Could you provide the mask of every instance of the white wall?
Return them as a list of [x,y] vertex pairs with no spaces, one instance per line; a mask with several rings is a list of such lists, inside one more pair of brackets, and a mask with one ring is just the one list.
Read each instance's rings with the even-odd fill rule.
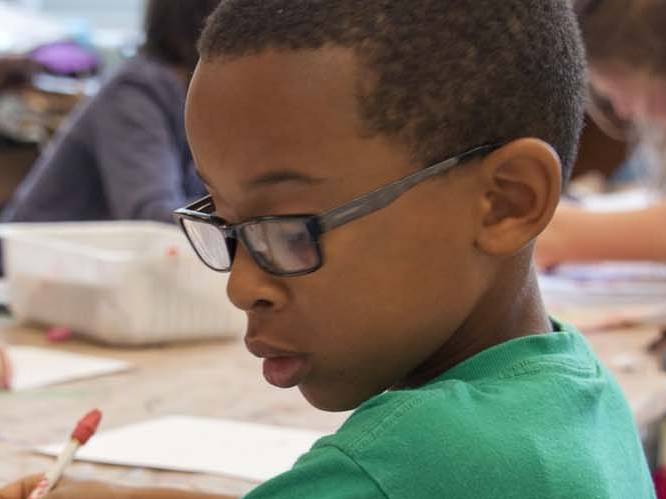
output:
[[131,31],[140,30],[145,0],[14,0],[18,3],[33,7],[59,19],[67,21],[84,20],[89,23],[92,29],[116,29]]

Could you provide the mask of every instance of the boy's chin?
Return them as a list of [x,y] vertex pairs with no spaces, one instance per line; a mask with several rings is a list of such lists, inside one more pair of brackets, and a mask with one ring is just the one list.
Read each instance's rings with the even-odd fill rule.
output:
[[320,410],[330,412],[340,412],[354,410],[366,400],[370,397],[357,391],[351,393],[348,391],[331,389],[331,387],[325,387],[312,383],[301,383],[298,387],[305,399],[314,407]]

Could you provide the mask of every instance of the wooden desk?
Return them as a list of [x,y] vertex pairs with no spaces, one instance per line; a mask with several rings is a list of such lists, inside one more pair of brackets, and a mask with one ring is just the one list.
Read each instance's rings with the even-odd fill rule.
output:
[[[321,412],[308,405],[297,390],[279,390],[269,386],[262,378],[260,361],[247,353],[241,341],[193,344],[136,350],[106,348],[77,341],[73,341],[57,347],[69,351],[116,358],[130,362],[136,366],[134,371],[23,393],[0,395],[0,484],[28,474],[44,471],[52,460],[28,452],[30,447],[63,439],[71,431],[73,423],[90,408],[98,407],[104,411],[104,428],[110,428],[168,414],[184,414],[197,416],[225,418],[307,428],[333,432],[347,415]],[[78,463],[70,468],[69,475],[83,479],[94,478],[132,485],[171,486],[196,490],[235,494],[242,494],[253,488],[254,484],[231,478],[192,474],[164,472]],[[13,344],[47,346],[42,334],[36,330],[14,329],[6,325],[0,332],[1,337]]]
[[[70,351],[101,355],[129,361],[137,367],[134,371],[21,394],[0,394],[0,484],[30,473],[42,472],[51,460],[28,452],[31,446],[59,440],[68,434],[74,421],[93,406],[104,409],[104,427],[109,428],[167,414],[182,414],[236,419],[332,431],[346,418],[346,414],[324,413],[311,408],[296,390],[281,391],[267,385],[260,375],[260,362],[245,352],[242,342],[205,343],[136,350],[118,350],[73,341],[57,347]],[[615,372],[641,427],[645,428],[666,413],[666,376],[660,372],[655,361],[643,349],[657,334],[653,328],[591,335],[592,346]],[[70,475],[83,479],[94,478],[132,485],[170,486],[206,491],[241,494],[252,488],[252,484],[235,479],[205,475],[164,472],[78,463],[71,467]],[[7,324],[0,331],[0,336],[14,344],[45,345],[44,336],[35,330],[16,329]],[[623,368],[627,355],[634,363],[633,371]]]

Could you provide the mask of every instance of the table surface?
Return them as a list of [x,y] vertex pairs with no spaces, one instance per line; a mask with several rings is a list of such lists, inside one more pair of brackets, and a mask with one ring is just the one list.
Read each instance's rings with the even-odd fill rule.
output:
[[[103,356],[128,361],[136,368],[124,373],[26,392],[0,394],[0,484],[28,474],[42,472],[52,461],[29,451],[31,447],[60,440],[71,431],[72,423],[93,406],[104,409],[104,427],[109,428],[169,414],[186,414],[195,416],[226,418],[334,432],[348,414],[321,412],[309,406],[296,390],[280,390],[267,385],[260,374],[260,361],[247,353],[241,340],[174,345],[141,349],[117,349],[74,340],[51,348]],[[657,420],[666,412],[666,376],[660,370],[655,359],[646,353],[646,347],[659,333],[654,327],[590,334],[589,340],[595,350],[616,376],[626,395],[640,427]],[[82,479],[100,479],[138,486],[167,486],[231,494],[242,494],[254,487],[251,483],[228,477],[149,470],[82,463],[75,463],[69,470],[69,475]],[[43,333],[36,329],[18,328],[8,322],[0,325],[0,340],[14,344],[47,346]]]

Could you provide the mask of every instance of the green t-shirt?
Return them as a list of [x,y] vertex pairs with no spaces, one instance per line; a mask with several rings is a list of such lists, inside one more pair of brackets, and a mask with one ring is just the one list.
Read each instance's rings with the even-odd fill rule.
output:
[[582,336],[574,330],[567,329],[559,332],[516,339],[483,351],[418,389],[386,392],[369,400],[358,408],[335,434],[323,438],[288,471],[253,490],[245,499],[373,499],[494,498],[639,499],[655,497],[653,486],[631,413],[616,383],[590,350]]

